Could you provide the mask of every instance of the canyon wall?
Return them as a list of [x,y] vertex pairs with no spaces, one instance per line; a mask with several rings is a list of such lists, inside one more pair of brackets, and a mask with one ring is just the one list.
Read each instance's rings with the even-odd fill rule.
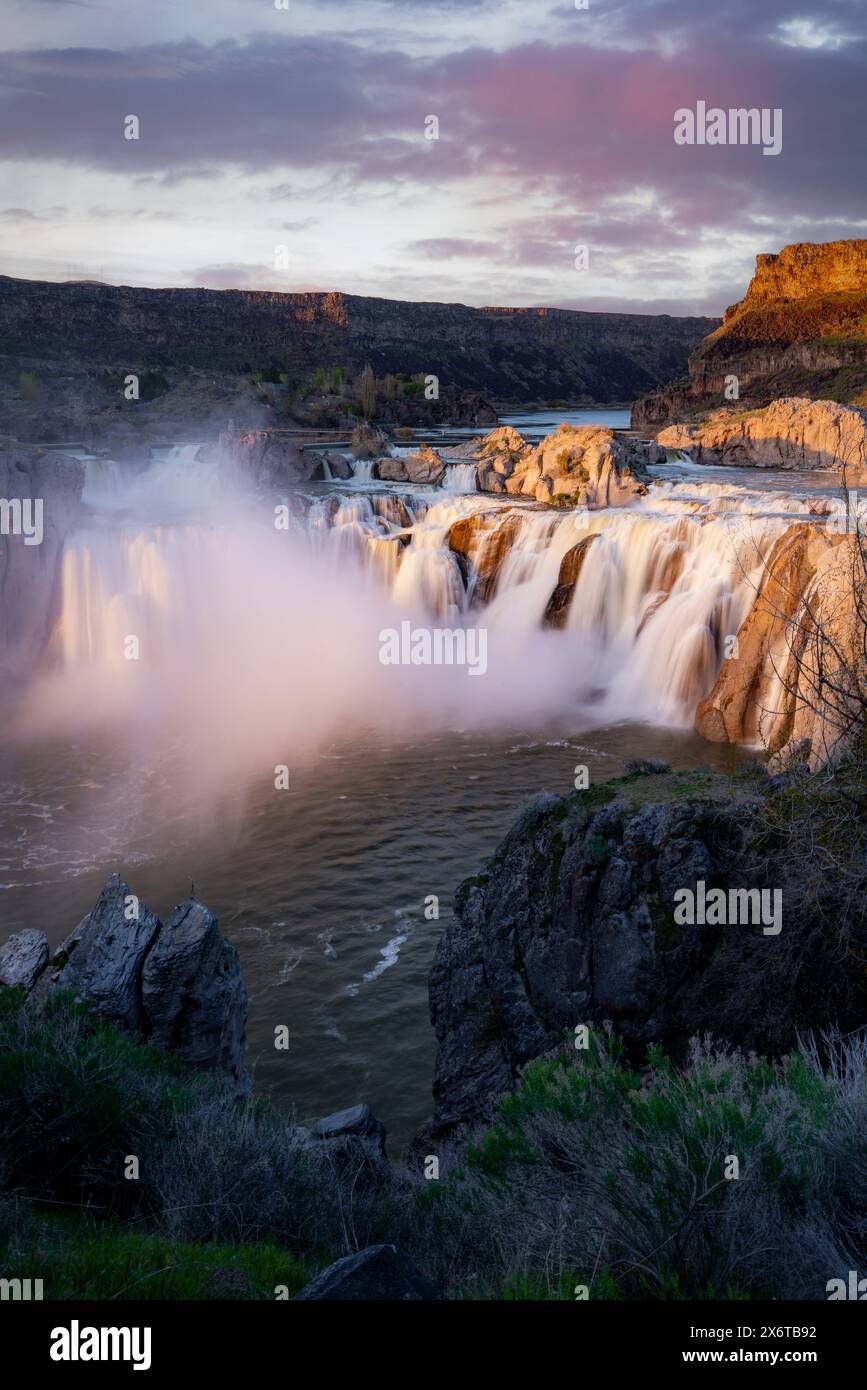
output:
[[633,427],[641,429],[666,424],[688,415],[726,406],[726,378],[738,377],[740,407],[766,404],[776,396],[825,396],[845,402],[858,399],[867,387],[867,240],[848,240],[822,244],[802,243],[786,246],[778,255],[757,255],[756,271],[743,299],[726,310],[722,324],[706,337],[689,358],[687,374],[637,402],[633,409]]
[[565,797],[542,795],[523,812],[489,861],[457,890],[453,919],[440,939],[429,983],[431,1014],[438,1042],[434,1089],[435,1114],[431,1137],[444,1135],[462,1122],[488,1118],[495,1097],[512,1090],[525,1063],[547,1052],[576,1046],[576,1027],[613,1025],[633,1059],[644,1059],[649,1044],[663,1044],[669,1056],[682,1060],[693,1037],[706,1034],[772,1056],[787,1052],[803,1030],[837,1022],[843,1030],[864,1025],[865,999],[860,974],[826,931],[813,931],[783,882],[778,922],[753,920],[736,925],[678,925],[673,907],[680,889],[760,890],[781,884],[773,857],[753,850],[752,838],[775,787],[774,778],[747,778],[738,786],[709,774],[679,774],[646,765],[620,780]]
[[[203,289],[148,289],[83,282],[52,283],[0,278],[0,426],[21,437],[46,439],[48,425],[77,437],[95,408],[123,412],[122,381],[125,373],[148,368],[189,383],[189,410],[202,414],[211,391],[223,417],[254,425],[232,381],[275,366],[307,380],[314,367],[339,365],[356,372],[369,362],[379,376],[391,372],[435,374],[443,394],[473,392],[508,400],[627,402],[685,369],[688,354],[717,323],[716,319],[584,312],[550,309],[471,308],[460,304],[416,303],[333,293],[284,293]],[[31,370],[40,381],[40,396],[27,404],[17,401],[18,373]]]
[[702,423],[670,425],[658,433],[657,443],[663,448],[688,452],[695,462],[706,465],[767,467],[778,469],[825,469],[839,474],[848,486],[860,487],[867,481],[867,410],[830,401],[787,396],[773,402],[765,409],[740,414],[716,413]]

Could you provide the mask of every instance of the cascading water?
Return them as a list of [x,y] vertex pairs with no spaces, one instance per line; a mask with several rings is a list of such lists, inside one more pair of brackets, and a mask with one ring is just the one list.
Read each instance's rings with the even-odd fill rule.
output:
[[441,485],[443,491],[453,494],[461,494],[472,493],[476,491],[476,482],[477,466],[473,464],[448,464]]
[[[427,721],[508,719],[529,709],[579,714],[593,722],[629,719],[687,727],[721,664],[725,638],[736,633],[752,601],[762,567],[775,538],[798,517],[813,520],[816,499],[697,479],[658,482],[644,500],[628,508],[563,513],[458,490],[376,484],[349,492],[332,483],[293,494],[288,532],[276,532],[269,511],[232,489],[206,450],[187,444],[157,456],[149,468],[112,493],[65,549],[61,611],[52,647],[61,675],[98,676],[98,706],[127,710],[131,689],[143,699],[147,680],[135,681],[123,641],[133,634],[148,657],[148,681],[177,680],[195,652],[196,679],[241,682],[255,722],[281,721],[281,702],[296,699],[296,668],[305,668],[305,703],[285,717],[307,729],[332,721],[413,719],[423,707]],[[493,682],[467,682],[465,671],[385,674],[377,659],[378,633],[408,616],[417,624],[486,628]],[[591,536],[562,630],[546,628],[543,621],[566,553]],[[282,646],[277,675],[255,679],[252,670],[260,660],[250,638],[269,622]],[[459,555],[448,545],[452,526],[484,512],[467,554]],[[478,602],[473,576],[495,554],[499,562],[486,606]],[[322,696],[324,630],[336,627],[328,654],[335,689]],[[454,465],[454,489],[465,469]]]
[[[6,922],[53,931],[52,947],[91,908],[109,872],[117,870],[159,911],[179,900],[192,876],[240,952],[250,993],[250,1048],[263,1089],[304,1115],[339,1109],[363,1092],[397,1135],[409,1138],[430,1110],[426,979],[437,935],[423,913],[424,893],[449,893],[493,852],[512,814],[542,787],[568,792],[579,761],[596,783],[637,755],[726,766],[731,753],[684,730],[718,669],[724,636],[736,632],[773,539],[791,525],[840,508],[831,498],[769,490],[753,475],[719,479],[684,471],[655,485],[641,502],[619,510],[563,512],[476,493],[360,481],[312,483],[258,500],[207,453],[189,445],[160,454],[137,477],[124,465],[114,486],[98,486],[64,552],[60,614],[47,661],[10,733],[20,749],[6,778],[0,763],[0,881]],[[458,666],[383,665],[381,633],[406,623],[486,629],[488,671],[478,680]],[[543,625],[566,555],[584,540],[583,563],[562,628]],[[298,1047],[273,1063],[273,1022],[278,1001],[289,1001]],[[360,1084],[360,1069],[386,1081],[381,1095]]]

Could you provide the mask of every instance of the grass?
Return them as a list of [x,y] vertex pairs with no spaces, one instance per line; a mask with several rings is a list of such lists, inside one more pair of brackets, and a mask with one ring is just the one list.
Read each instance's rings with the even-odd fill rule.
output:
[[293,1297],[318,1271],[318,1265],[304,1262],[273,1244],[245,1245],[194,1243],[168,1239],[162,1236],[95,1223],[91,1217],[52,1215],[34,1218],[26,1228],[29,1239],[8,1244],[0,1253],[1,1268],[7,1277],[42,1279],[44,1299],[126,1300],[273,1300],[285,1288],[284,1296]]

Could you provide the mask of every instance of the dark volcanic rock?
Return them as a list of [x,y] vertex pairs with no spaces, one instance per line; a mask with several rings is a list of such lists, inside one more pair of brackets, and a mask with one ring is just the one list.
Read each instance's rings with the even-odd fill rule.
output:
[[474,393],[542,400],[585,397],[600,402],[627,402],[686,369],[687,354],[718,322],[712,319],[529,308],[471,308],[460,304],[416,303],[327,292],[289,293],[238,290],[154,289],[86,283],[50,283],[0,277],[0,341],[11,358],[66,359],[73,333],[76,359],[134,370],[139,363],[169,371],[194,367],[209,372],[253,373],[275,358],[291,372],[308,374],[312,362],[340,362],[355,373],[369,362],[379,377],[388,372],[436,374],[445,393],[471,393],[462,415],[482,425],[496,423],[488,406]]
[[436,1301],[444,1298],[438,1288],[418,1271],[406,1255],[397,1246],[384,1244],[369,1247],[354,1255],[346,1257],[330,1265],[298,1294],[295,1301],[327,1300],[332,1301]]
[[141,1031],[144,1024],[141,995],[141,974],[145,957],[159,930],[159,918],[143,903],[135,901],[128,885],[114,873],[109,879],[94,908],[61,949],[67,951],[75,944],[57,978],[58,987],[72,989],[78,997],[86,999],[101,1016],[132,1031]]
[[48,963],[49,955],[48,941],[43,932],[30,928],[11,936],[0,949],[0,983],[9,987],[19,987],[29,992]]
[[313,1121],[309,1128],[315,1137],[322,1140],[336,1140],[351,1136],[368,1140],[384,1157],[386,1132],[384,1124],[374,1116],[367,1105],[363,1103]]
[[202,904],[191,900],[176,907],[165,926],[117,874],[111,875],[94,908],[64,942],[50,961],[45,937],[38,931],[26,931],[10,938],[0,950],[0,984],[24,986],[34,1006],[41,1006],[55,987],[69,989],[99,1016],[178,1056],[189,1068],[202,1071],[223,1071],[239,1095],[250,1090],[244,1062],[247,994],[236,949],[221,936],[216,918]]
[[175,907],[166,925],[161,926],[141,972],[141,991],[146,1037],[164,1050],[176,1053],[191,1068],[206,1071],[222,1069],[240,1093],[250,1089],[243,1061],[247,996],[237,950],[221,936],[216,918],[203,904],[189,900]]
[[429,983],[431,1014],[437,1038],[434,1134],[489,1113],[491,1098],[512,1088],[523,1065],[571,1037],[576,1026],[611,1021],[637,1058],[657,1041],[678,1058],[693,1035],[704,1032],[768,1055],[779,1055],[795,1043],[798,1031],[835,1021],[852,1028],[865,1022],[864,991],[842,952],[835,954],[826,932],[812,932],[783,904],[783,933],[765,936],[761,925],[677,925],[674,916],[674,894],[681,888],[749,888],[767,886],[774,867],[764,855],[753,865],[743,830],[743,807],[698,800],[674,800],[637,806],[616,798],[600,806],[598,793],[586,792],[565,799],[544,795],[525,811],[488,864],[457,891],[454,920],[440,939]]

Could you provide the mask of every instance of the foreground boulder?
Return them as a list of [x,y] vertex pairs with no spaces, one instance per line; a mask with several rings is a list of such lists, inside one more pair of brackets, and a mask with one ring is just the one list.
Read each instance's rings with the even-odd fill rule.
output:
[[19,933],[0,948],[0,984],[24,987],[34,1004],[42,1005],[55,988],[69,989],[99,1016],[178,1056],[192,1070],[223,1073],[238,1095],[250,1091],[244,1063],[247,994],[236,948],[221,936],[216,918],[203,904],[190,900],[176,907],[164,925],[117,874],[112,874],[93,908],[50,959],[45,934],[32,931]]
[[857,486],[867,481],[867,411],[827,400],[813,400],[801,397],[785,397],[772,402],[766,409],[744,413],[720,411],[702,424],[668,426],[657,435],[657,443],[664,448],[687,451],[698,464],[733,466],[770,467],[780,469],[829,469],[841,475],[845,468],[847,484]]
[[[461,1123],[490,1116],[493,1098],[512,1089],[525,1063],[572,1040],[578,1025],[600,1026],[610,1021],[637,1061],[657,1042],[676,1059],[683,1056],[691,1037],[706,1033],[768,1056],[781,1055],[794,1045],[799,1032],[836,1022],[844,1029],[862,1026],[867,1016],[867,992],[862,977],[830,932],[816,930],[791,906],[789,884],[775,882],[774,854],[753,853],[749,827],[762,820],[762,806],[773,781],[751,782],[740,803],[724,799],[707,773],[707,795],[696,795],[693,777],[657,776],[650,785],[669,799],[640,802],[647,779],[635,773],[623,781],[565,798],[545,794],[529,806],[482,870],[457,889],[454,918],[441,937],[429,981],[431,1014],[438,1045],[434,1087],[435,1113],[430,1137],[441,1137]],[[698,882],[730,892],[768,891],[763,906],[773,906],[772,890],[782,893],[779,932],[770,916],[740,925],[679,925],[674,910],[678,890],[699,894]],[[851,914],[846,928],[865,936],[862,909]]]
[[174,908],[167,923],[159,927],[140,974],[142,1006],[147,1039],[164,1050],[174,1052],[189,1068],[202,1071],[222,1070],[239,1092],[250,1089],[244,1065],[247,994],[236,949],[221,936],[216,917],[200,902],[188,901]]
[[438,1301],[444,1297],[439,1289],[418,1271],[406,1255],[397,1246],[384,1244],[369,1247],[354,1255],[346,1257],[330,1265],[297,1295],[295,1301]]
[[9,938],[0,949],[0,984],[13,988],[21,988],[28,992],[32,989],[48,962],[49,952],[47,941],[43,933],[35,929],[26,929]]

